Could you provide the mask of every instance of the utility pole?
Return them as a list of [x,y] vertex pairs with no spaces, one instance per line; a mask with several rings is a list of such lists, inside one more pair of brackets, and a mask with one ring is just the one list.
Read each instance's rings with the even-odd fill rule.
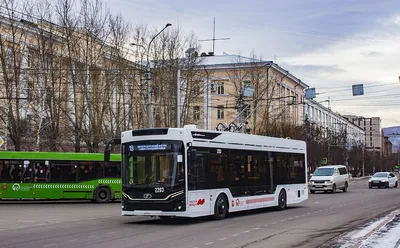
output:
[[362,148],[362,176],[365,177],[365,144]]
[[180,108],[180,69],[178,69],[177,76],[177,128],[180,128],[180,117],[181,113]]
[[243,112],[242,114],[243,110],[242,112],[243,108],[243,88],[241,85],[239,95],[239,125],[240,127],[243,121],[243,114],[242,116]]
[[209,81],[210,83],[209,77],[209,73],[205,66],[204,65],[204,69],[207,75],[206,88],[206,98],[205,115],[205,129],[208,130],[209,128],[209,89]]

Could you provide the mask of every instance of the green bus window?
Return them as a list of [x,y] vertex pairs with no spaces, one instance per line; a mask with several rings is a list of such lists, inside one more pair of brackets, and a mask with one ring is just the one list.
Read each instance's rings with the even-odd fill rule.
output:
[[104,176],[110,178],[120,178],[121,176],[121,167],[120,162],[108,162],[110,163],[106,163]]
[[50,180],[52,181],[67,182],[76,182],[77,180],[77,166],[75,161],[53,161],[49,164],[51,164],[50,173]]
[[8,182],[12,181],[11,171],[12,171],[11,167],[9,163],[9,161],[6,161],[2,160],[0,166],[0,181],[3,182]]

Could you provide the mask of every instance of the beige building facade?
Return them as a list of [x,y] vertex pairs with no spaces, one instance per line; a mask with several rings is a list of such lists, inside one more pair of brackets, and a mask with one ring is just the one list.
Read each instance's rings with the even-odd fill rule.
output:
[[303,123],[303,111],[302,104],[304,101],[304,96],[303,92],[307,85],[290,73],[271,61],[265,61],[234,55],[222,55],[220,56],[208,56],[201,58],[203,67],[206,72],[206,77],[199,81],[204,89],[202,101],[198,101],[198,105],[192,106],[193,123],[203,128],[214,130],[218,128],[224,127],[228,128],[231,123],[235,123],[236,127],[243,125],[241,130],[255,134],[262,133],[270,127],[282,125],[282,123],[295,126]]

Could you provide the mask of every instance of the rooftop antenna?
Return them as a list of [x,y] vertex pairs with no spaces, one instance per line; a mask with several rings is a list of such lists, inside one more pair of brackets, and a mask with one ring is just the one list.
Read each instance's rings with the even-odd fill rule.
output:
[[212,39],[198,40],[201,41],[212,41],[213,43],[213,49],[212,51],[214,55],[215,53],[215,41],[218,40],[228,40],[231,38],[215,38],[215,18],[214,16],[213,31],[213,37]]

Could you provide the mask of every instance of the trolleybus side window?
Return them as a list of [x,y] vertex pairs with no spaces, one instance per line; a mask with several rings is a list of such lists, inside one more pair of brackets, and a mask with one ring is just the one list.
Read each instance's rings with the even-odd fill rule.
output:
[[247,156],[242,152],[234,150],[231,150],[230,153],[231,153],[230,162],[230,179],[231,177],[230,189],[232,193],[232,195],[236,197],[239,196],[246,195],[247,191],[246,192],[247,180],[247,170],[246,166],[247,162]]
[[262,176],[261,168],[263,163],[261,153],[257,152],[250,152],[252,153],[247,156],[247,170],[248,190],[250,194],[250,195],[254,195],[265,194],[267,189],[266,185],[267,183]]
[[222,149],[210,149],[210,162],[209,175],[208,179],[209,183],[209,188],[227,188],[229,184],[228,175],[227,159],[227,155],[226,154],[222,154]]
[[190,162],[189,164],[188,173],[188,181],[189,189],[192,190],[197,190],[204,189],[205,187],[205,166],[207,162],[206,161],[209,153],[198,151],[196,157],[196,159],[194,163]]

